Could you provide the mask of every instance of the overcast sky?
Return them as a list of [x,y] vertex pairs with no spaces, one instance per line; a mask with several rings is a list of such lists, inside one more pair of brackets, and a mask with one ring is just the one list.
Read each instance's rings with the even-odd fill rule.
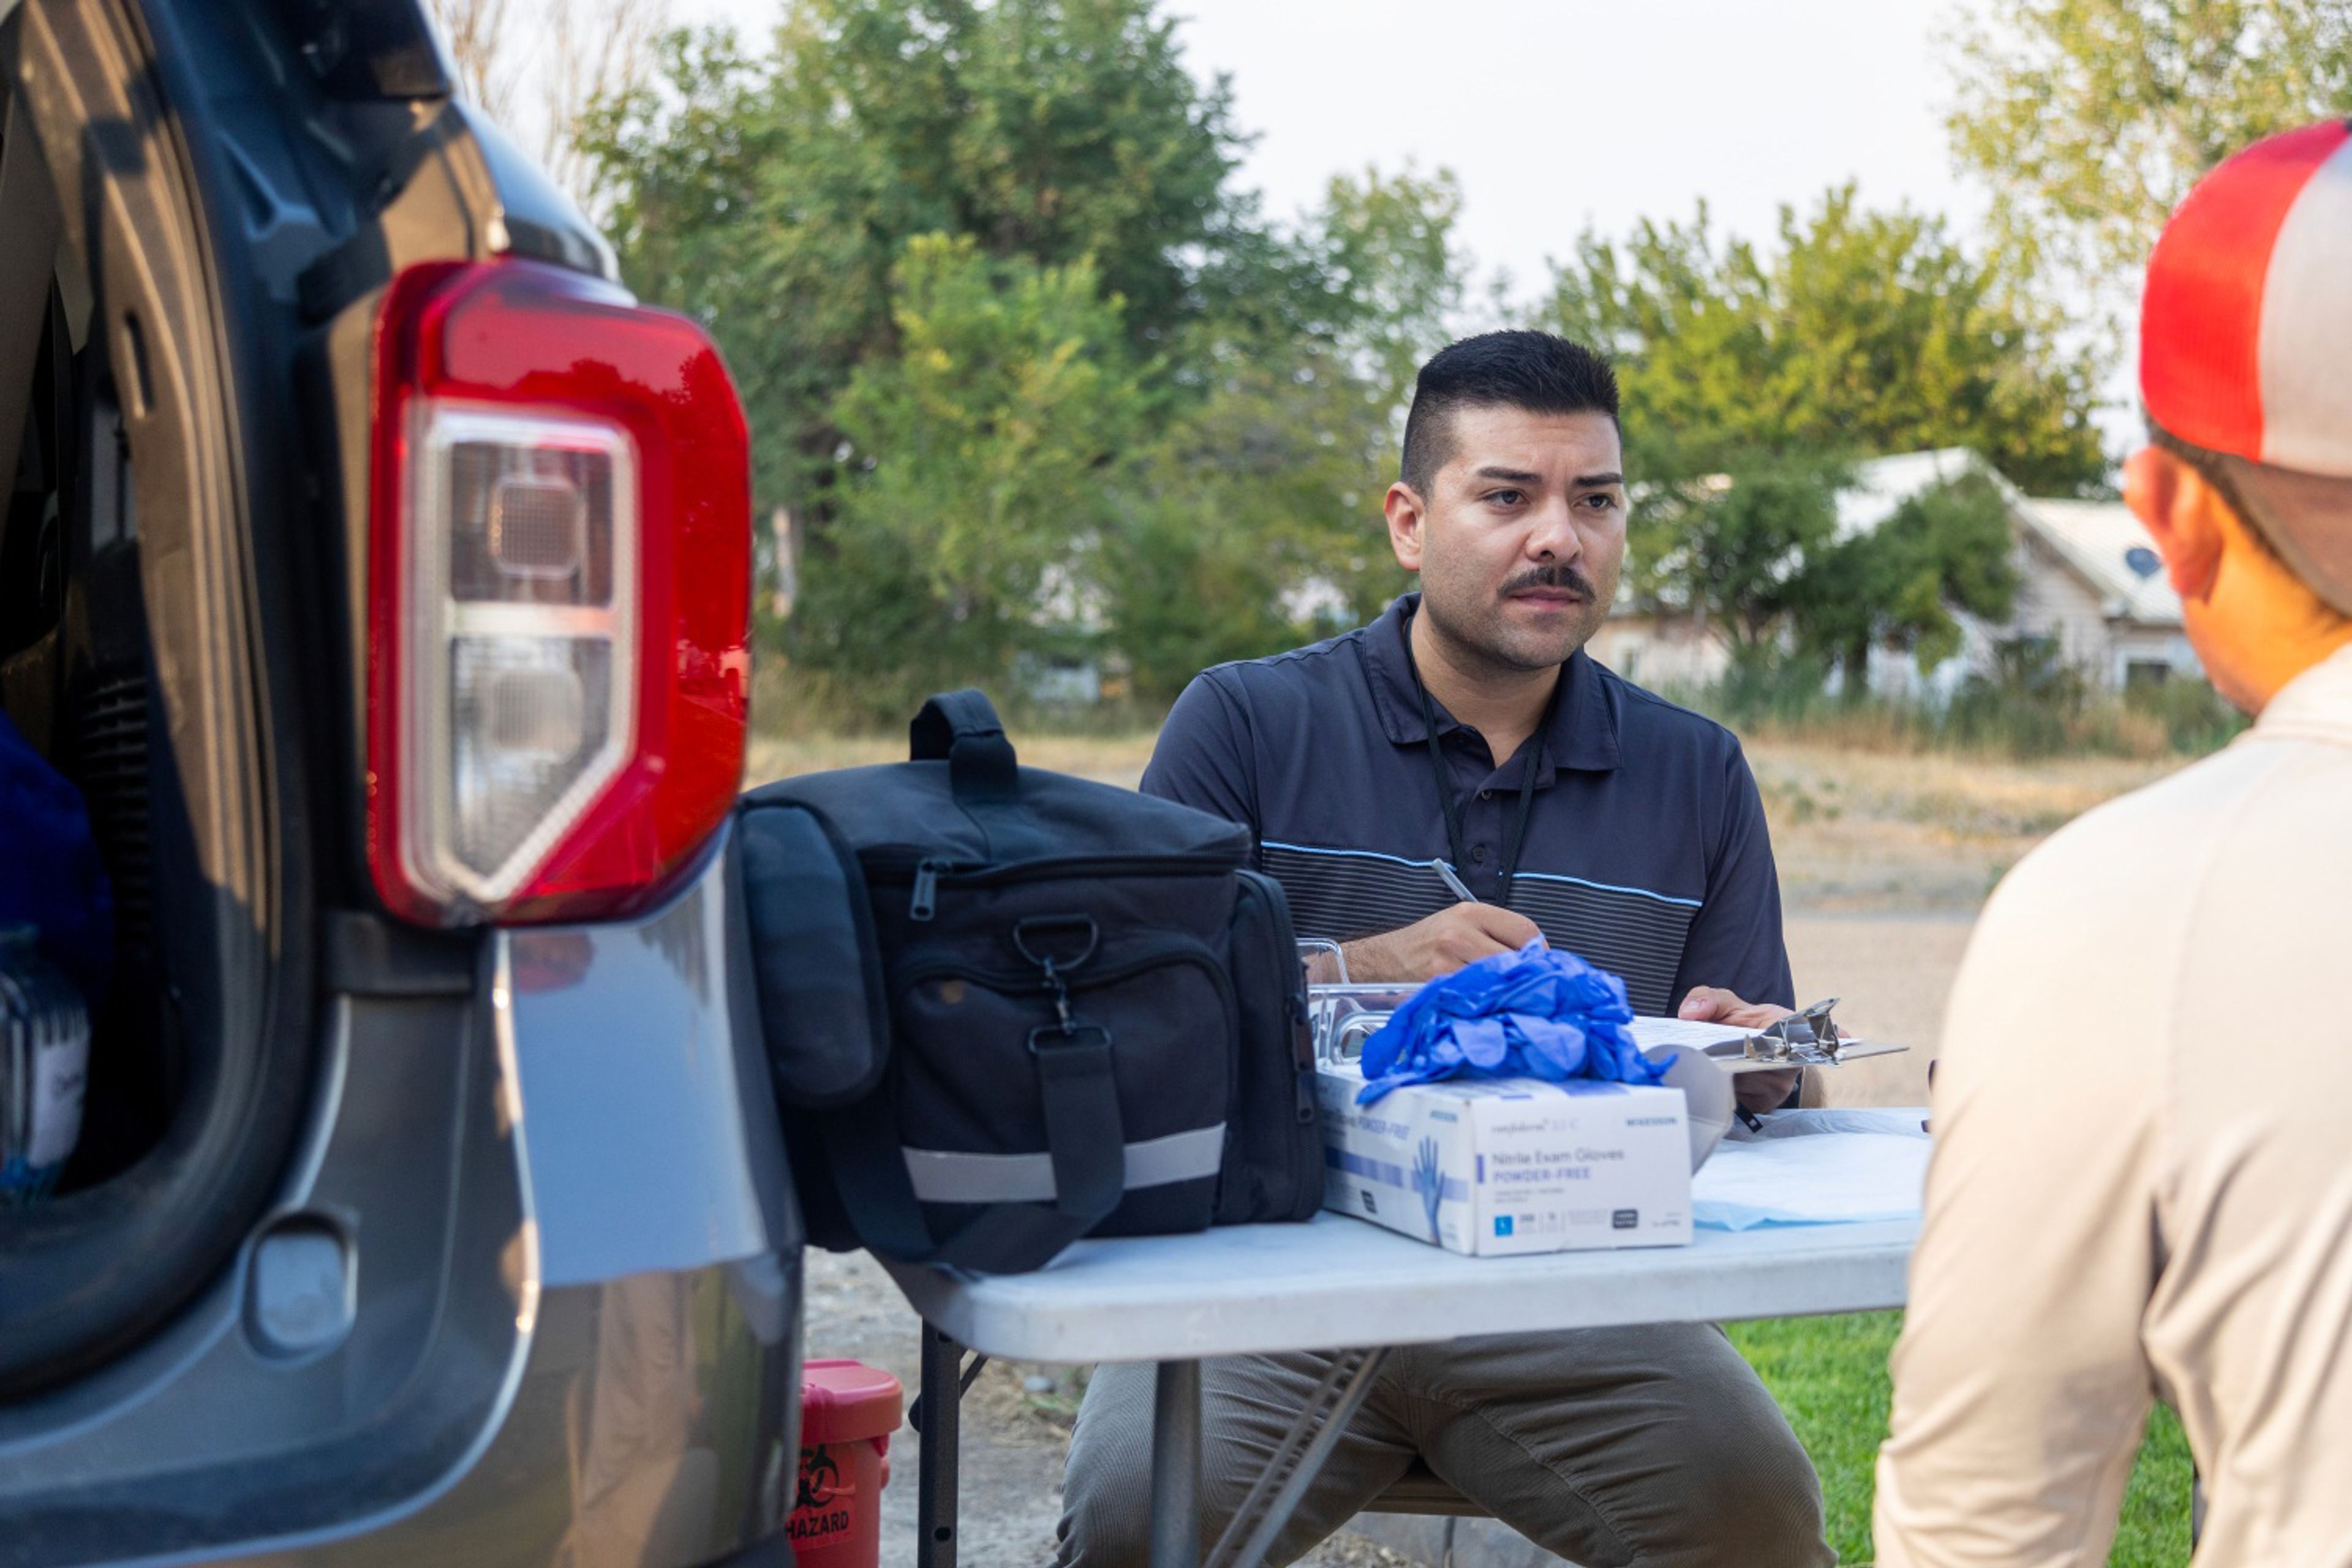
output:
[[[1941,121],[1954,89],[1941,41],[1961,0],[1168,0],[1194,71],[1231,75],[1236,124],[1257,137],[1243,172],[1278,218],[1315,206],[1332,174],[1366,166],[1454,170],[1465,192],[1458,237],[1485,269],[1507,268],[1517,301],[1532,300],[1549,285],[1548,259],[1567,255],[1584,227],[1620,237],[1640,217],[1687,218],[1704,198],[1719,230],[1769,243],[1783,204],[1808,209],[1832,185],[1856,179],[1867,205],[1944,214],[1971,247],[1984,244],[1985,193],[1954,174]],[[775,0],[670,0],[677,22],[726,21],[762,37],[779,10]],[[2117,452],[2136,438],[2128,353],[2110,376],[2099,421]]]
[[[1858,178],[1866,201],[1949,213],[1972,237],[1984,204],[1952,176],[1939,117],[1951,89],[1934,41],[1953,0],[1171,0],[1194,71],[1231,73],[1237,123],[1259,137],[1244,170],[1279,217],[1314,205],[1333,174],[1365,166],[1451,168],[1464,184],[1461,240],[1485,265],[1507,267],[1523,295],[1534,292],[1587,224],[1620,235],[1639,216],[1687,216],[1701,197],[1730,231],[1766,239],[1782,203],[1810,205],[1830,184]],[[678,20],[726,20],[760,34],[776,13],[775,0],[673,0]]]

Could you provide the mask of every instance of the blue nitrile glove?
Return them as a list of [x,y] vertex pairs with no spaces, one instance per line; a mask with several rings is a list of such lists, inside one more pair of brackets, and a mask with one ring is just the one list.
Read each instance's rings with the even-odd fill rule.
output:
[[1633,1017],[1622,979],[1538,940],[1511,954],[1494,954],[1423,985],[1365,1045],[1360,1067],[1367,1080],[1357,1102],[1369,1105],[1401,1085],[1461,1077],[1530,1077],[1551,1081],[1580,1079],[1652,1085],[1661,1082],[1673,1057],[1654,1064],[1641,1055],[1629,1028]]
[[96,848],[84,801],[74,786],[33,749],[5,713],[0,713],[0,929],[29,925],[37,931],[42,953],[77,986],[94,1013],[112,960],[112,909],[109,884]]

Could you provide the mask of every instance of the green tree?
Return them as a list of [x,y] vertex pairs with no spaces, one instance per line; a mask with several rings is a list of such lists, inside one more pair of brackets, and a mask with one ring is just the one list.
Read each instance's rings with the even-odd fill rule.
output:
[[1973,472],[1910,498],[1874,528],[1815,551],[1797,587],[1795,615],[1807,647],[1843,666],[1852,683],[1863,679],[1873,647],[1907,651],[1923,672],[1960,651],[1962,613],[1998,624],[2011,615],[2018,585],[2008,511],[2000,488],[1986,475]]
[[856,365],[895,350],[891,271],[917,235],[966,236],[983,255],[1055,268],[1087,260],[1103,290],[1122,300],[1124,330],[1139,350],[1156,353],[1247,277],[1286,267],[1288,255],[1251,226],[1255,211],[1228,184],[1242,142],[1231,127],[1225,85],[1201,86],[1183,67],[1170,18],[1143,0],[789,0],[769,48],[752,53],[726,32],[672,35],[653,78],[599,107],[583,134],[632,288],[709,323],[743,389],[754,433],[760,500],[802,507],[822,524],[843,432],[834,423],[835,402]]
[[2352,10],[2340,0],[1990,0],[1964,12],[1954,33],[1958,97],[1947,122],[1957,161],[1990,186],[2000,247],[2032,275],[2072,281],[2109,300],[2130,298],[2161,223],[2198,178],[2226,156],[2266,134],[2344,113],[2352,106]]
[[1969,258],[1939,217],[1863,209],[1852,184],[1830,190],[1808,216],[1782,207],[1778,248],[1767,256],[1739,238],[1717,239],[1703,205],[1691,224],[1643,222],[1622,244],[1587,233],[1555,275],[1549,314],[1557,330],[1609,352],[1619,368],[1630,474],[1637,479],[1678,479],[1727,470],[1730,454],[1839,453],[1862,456],[1949,446],[1969,446],[2032,492],[2069,494],[2098,486],[2106,467],[2094,424],[2094,366],[2060,350],[2053,319],[2022,303],[2016,279],[1999,266]]
[[1735,451],[1722,454],[1728,466],[1718,472],[1645,484],[1638,490],[1629,524],[1627,576],[1623,587],[1639,604],[1679,609],[1722,632],[1738,659],[1760,658],[1774,650],[1783,618],[1812,598],[1808,577],[1837,534],[1837,496],[1850,479],[1848,468],[1835,458],[1811,452]]
[[1360,176],[1336,176],[1327,185],[1325,204],[1313,223],[1308,252],[1335,298],[1334,335],[1354,360],[1372,395],[1400,426],[1420,365],[1450,338],[1468,290],[1470,261],[1453,243],[1462,199],[1458,180],[1446,169],[1423,177],[1411,167],[1392,176],[1368,166]]
[[1643,223],[1622,245],[1588,234],[1555,276],[1551,323],[1612,355],[1621,381],[1628,470],[1639,488],[1631,525],[1627,588],[1640,602],[1684,608],[1714,623],[1746,659],[1770,658],[1789,631],[1801,646],[1857,666],[1874,644],[1931,653],[1957,637],[1956,612],[2006,610],[2007,524],[1964,498],[1917,502],[1867,537],[1838,539],[1837,498],[1861,457],[1954,446],[1970,447],[2031,491],[2068,494],[2098,485],[2106,467],[2094,426],[2092,366],[2058,350],[2053,322],[2021,304],[2013,277],[1966,255],[1939,218],[1862,209],[1851,185],[1830,191],[1805,218],[1784,207],[1775,251],[1715,235],[1703,206],[1693,223]]
[[1974,471],[1911,497],[1872,529],[1841,529],[1838,502],[1854,476],[1834,458],[1797,453],[1732,454],[1725,472],[1647,488],[1631,522],[1627,589],[1640,604],[1685,612],[1723,633],[1737,661],[1761,668],[1791,650],[1844,668],[1851,681],[1864,678],[1874,647],[1908,652],[1924,671],[1959,650],[1963,614],[1998,622],[2010,615],[2017,586],[2008,512],[2001,489],[1989,476]]
[[835,524],[816,545],[799,621],[798,653],[814,667],[855,679],[843,684],[870,713],[898,713],[929,689],[1005,677],[1019,653],[1050,649],[1092,613],[1101,542],[1114,525],[1149,395],[1130,347],[1117,295],[1105,297],[1088,262],[1056,268],[986,256],[969,236],[917,237],[893,273],[898,352],[860,364],[830,412],[847,446]]
[[1385,489],[1382,464],[1395,461],[1381,402],[1355,369],[1337,351],[1292,344],[1286,353],[1243,359],[1155,445],[1136,500],[1103,563],[1115,642],[1129,661],[1139,696],[1171,698],[1199,668],[1227,659],[1259,656],[1337,627],[1313,623],[1318,602],[1333,620],[1355,625],[1405,583],[1388,547],[1379,499]]
[[672,35],[648,79],[597,108],[585,134],[631,287],[709,323],[745,395],[761,503],[792,505],[802,525],[802,597],[787,637],[802,664],[839,675],[838,693],[877,713],[943,679],[1002,679],[1019,656],[1079,645],[1126,658],[1140,691],[1167,696],[1206,662],[1269,651],[1330,621],[1368,614],[1401,586],[1379,510],[1411,375],[1459,313],[1469,263],[1451,245],[1460,191],[1449,174],[1366,172],[1333,181],[1320,207],[1296,225],[1273,225],[1231,177],[1241,148],[1222,81],[1203,87],[1185,69],[1158,0],[785,0],[773,37],[752,47],[722,31]]
[[1129,661],[1139,694],[1169,698],[1206,664],[1261,654],[1367,619],[1409,583],[1390,551],[1380,501],[1395,470],[1402,410],[1419,364],[1445,337],[1465,293],[1468,262],[1451,241],[1461,196],[1451,174],[1387,175],[1370,170],[1334,179],[1271,284],[1291,287],[1279,324],[1251,314],[1206,321],[1214,346],[1194,361],[1200,395],[1168,422],[1104,572],[1116,645]]

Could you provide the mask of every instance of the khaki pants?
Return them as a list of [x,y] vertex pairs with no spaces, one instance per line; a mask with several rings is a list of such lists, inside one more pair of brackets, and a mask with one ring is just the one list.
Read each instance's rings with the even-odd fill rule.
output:
[[[1662,1325],[1484,1338],[1394,1351],[1267,1561],[1288,1564],[1369,1505],[1419,1457],[1471,1500],[1546,1549],[1586,1568],[1717,1564],[1750,1568],[1817,1568],[1835,1562],[1824,1540],[1818,1479],[1779,1407],[1719,1330],[1710,1325]],[[1139,1568],[1149,1561],[1152,1367],[1109,1363],[1096,1369],[1078,1417],[1066,1468],[1058,1562],[1066,1568]],[[1328,1357],[1303,1352],[1203,1363],[1203,1544],[1213,1542],[1328,1364]]]

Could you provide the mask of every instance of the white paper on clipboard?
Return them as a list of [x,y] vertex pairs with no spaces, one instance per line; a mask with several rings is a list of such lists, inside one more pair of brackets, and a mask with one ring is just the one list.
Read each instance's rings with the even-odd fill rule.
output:
[[1704,1051],[1709,1047],[1743,1042],[1750,1031],[1733,1026],[1666,1017],[1638,1016],[1632,1026],[1637,1045],[1645,1051],[1656,1048],[1691,1048]]

